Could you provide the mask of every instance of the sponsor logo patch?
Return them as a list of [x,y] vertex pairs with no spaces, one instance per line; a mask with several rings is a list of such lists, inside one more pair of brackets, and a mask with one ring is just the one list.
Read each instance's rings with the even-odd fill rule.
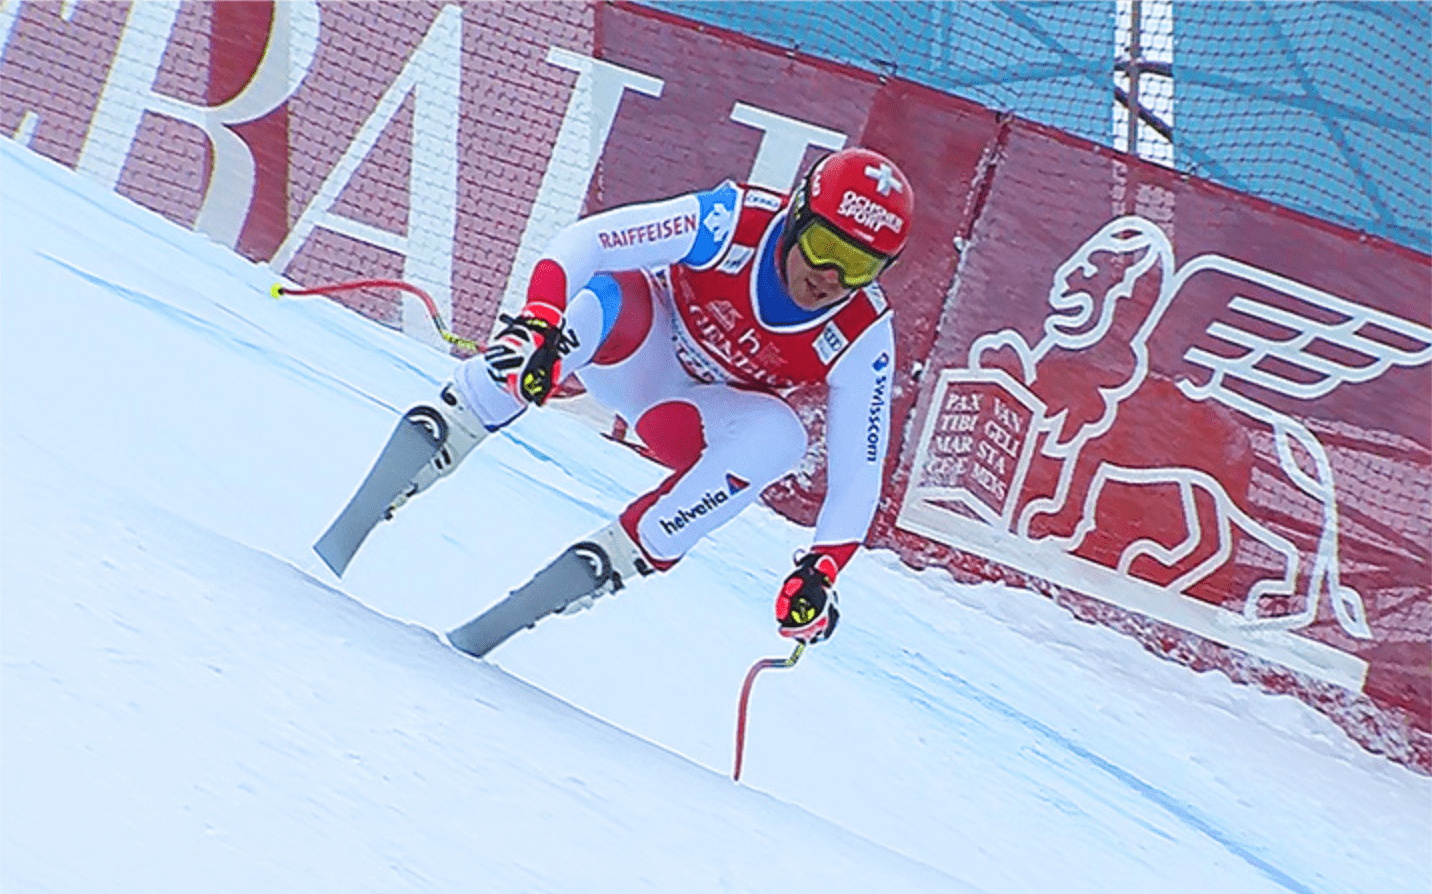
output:
[[650,223],[645,225],[610,231],[598,232],[598,240],[604,249],[620,248],[660,241],[690,232],[696,228],[696,215],[679,215],[667,219]]
[[894,213],[849,189],[843,195],[837,211],[838,216],[849,218],[857,225],[868,229],[877,234],[883,229],[888,228],[899,234],[903,228],[903,220]]
[[824,327],[814,343],[814,348],[818,356],[824,364],[830,365],[833,361],[849,344],[848,340],[833,320]]
[[748,207],[769,211],[778,211],[781,206],[781,200],[778,196],[762,191],[751,189],[746,192],[743,204]]
[[754,248],[738,245],[732,245],[725,258],[717,268],[720,272],[732,275],[739,273],[754,255]]
[[718,489],[707,492],[699,503],[694,506],[679,508],[673,518],[659,518],[662,529],[669,536],[673,536],[693,522],[717,510],[733,496],[750,486],[748,481],[728,472],[725,476],[726,489]]
[[723,204],[718,203],[713,205],[702,224],[712,235],[718,244],[723,243],[733,229],[735,222],[735,216],[732,209]]
[[867,462],[873,463],[879,460],[879,446],[882,434],[883,424],[882,417],[886,402],[886,388],[889,376],[883,372],[889,367],[890,359],[888,353],[882,353],[871,366],[879,375],[876,380],[869,408],[867,428],[867,443],[866,456]]

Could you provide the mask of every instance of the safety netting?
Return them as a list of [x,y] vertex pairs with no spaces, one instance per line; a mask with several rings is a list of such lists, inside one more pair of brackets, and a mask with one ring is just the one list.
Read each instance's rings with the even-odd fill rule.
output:
[[904,78],[1121,150],[1126,149],[1130,60],[1139,62],[1140,128],[1136,143],[1142,155],[1245,193],[1414,248],[1432,253],[1432,6],[1421,2],[1179,3],[1163,0],[1108,2],[707,2],[644,0],[645,5],[790,49],[889,76]]

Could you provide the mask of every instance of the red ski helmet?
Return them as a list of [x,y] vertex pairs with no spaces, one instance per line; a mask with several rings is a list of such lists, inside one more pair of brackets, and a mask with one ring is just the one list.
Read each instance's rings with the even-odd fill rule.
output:
[[792,244],[799,244],[807,262],[816,267],[832,267],[840,270],[842,283],[851,289],[870,283],[899,255],[908,240],[914,205],[913,190],[908,179],[891,160],[871,149],[855,148],[838,151],[819,160],[793,195],[783,246],[782,262]]

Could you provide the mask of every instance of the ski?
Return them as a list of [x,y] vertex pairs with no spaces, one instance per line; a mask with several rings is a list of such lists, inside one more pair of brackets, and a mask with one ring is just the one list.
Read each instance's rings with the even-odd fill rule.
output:
[[448,633],[448,641],[458,650],[480,658],[519,631],[531,627],[547,615],[569,610],[622,586],[620,576],[615,574],[608,553],[597,543],[585,541],[568,548],[528,583],[514,591],[479,616]]
[[447,425],[437,409],[419,405],[405,413],[364,480],[342,511],[314,545],[314,549],[333,572],[341,577],[370,532],[382,521],[390,517],[390,507],[410,486],[417,473],[436,456],[446,439]]

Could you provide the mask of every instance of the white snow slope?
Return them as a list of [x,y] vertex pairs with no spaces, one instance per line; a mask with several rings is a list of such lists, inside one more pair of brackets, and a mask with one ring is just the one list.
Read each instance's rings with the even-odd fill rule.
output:
[[309,548],[359,481],[404,407],[433,397],[455,360],[321,299],[277,302],[266,295],[273,275],[3,139],[0,361],[0,888],[7,892],[497,891],[502,892],[1294,892],[1426,894],[1432,877],[1432,781],[1362,750],[1309,707],[1158,660],[1118,634],[1077,622],[1048,601],[1023,591],[958,585],[942,572],[912,573],[886,552],[862,553],[842,577],[842,628],[792,669],[767,672],[755,687],[743,783],[730,781],[738,685],[754,659],[787,653],[770,615],[773,592],[808,533],[758,506],[696,549],[670,574],[645,580],[583,614],[549,619],[477,662],[451,649],[440,635],[483,609],[570,543],[600,526],[663,473],[566,412],[536,411],[487,442],[456,474],[378,529],[340,582]]

